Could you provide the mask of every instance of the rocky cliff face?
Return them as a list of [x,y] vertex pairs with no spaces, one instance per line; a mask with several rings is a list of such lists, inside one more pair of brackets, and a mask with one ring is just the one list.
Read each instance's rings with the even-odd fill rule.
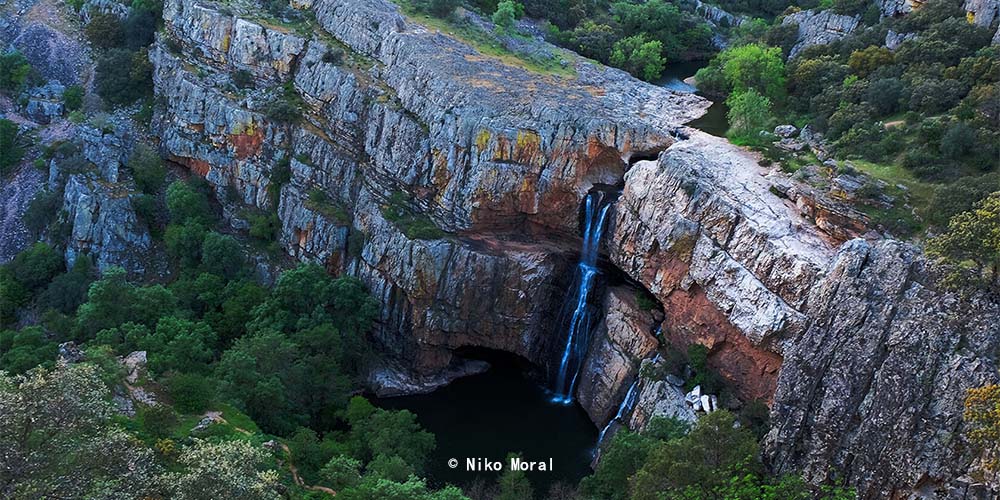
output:
[[[360,277],[384,305],[376,335],[392,362],[372,376],[383,393],[426,390],[470,369],[454,352],[465,346],[487,347],[515,353],[542,367],[554,362],[558,332],[551,331],[578,251],[579,202],[595,184],[624,184],[606,240],[607,272],[617,267],[628,279],[603,293],[603,319],[590,346],[577,395],[596,424],[607,423],[647,358],[662,347],[653,335],[658,327],[669,350],[696,343],[710,347],[709,364],[731,381],[741,398],[772,402],[773,424],[766,454],[778,471],[802,470],[817,484],[838,474],[868,499],[951,487],[972,461],[960,434],[963,390],[996,378],[996,305],[983,298],[961,300],[935,288],[921,257],[911,248],[893,241],[849,241],[821,212],[776,195],[789,189],[738,147],[681,126],[704,111],[706,101],[656,88],[566,54],[575,77],[536,73],[482,54],[455,39],[410,21],[385,0],[323,0],[295,4],[313,15],[293,26],[268,21],[262,13],[193,0],[169,0],[164,9],[166,28],[152,51],[157,95],[165,97],[154,121],[165,154],[210,181],[234,226],[244,225],[244,210],[274,210],[282,224],[281,244],[290,255]],[[694,418],[678,385],[668,380],[644,380],[629,425],[642,427],[654,414]],[[302,119],[289,122],[269,111],[268,103],[284,100],[290,92],[302,97]],[[653,311],[643,311],[634,298],[641,288],[659,301]],[[255,80],[254,91],[237,88],[231,77],[237,70]]]
[[[707,101],[640,84],[626,74],[571,57],[575,78],[537,74],[482,55],[451,38],[410,22],[387,1],[318,1],[311,6],[316,21],[294,32],[282,26],[249,21],[256,13],[223,10],[211,3],[177,0],[165,4],[166,33],[152,50],[157,94],[170,97],[155,121],[166,155],[203,176],[221,193],[235,193],[238,204],[277,212],[282,222],[282,243],[292,256],[325,263],[333,272],[349,272],[364,279],[385,304],[379,334],[387,350],[404,360],[419,380],[452,365],[452,350],[468,344],[515,352],[539,364],[547,364],[549,317],[564,294],[563,272],[576,247],[578,202],[595,183],[619,183],[631,157],[654,154],[673,143],[672,132],[682,123],[702,113]],[[293,87],[305,102],[304,119],[293,125],[269,119],[263,105],[283,92],[282,84]],[[408,236],[403,223],[388,221],[383,212],[390,202],[445,231],[428,241]],[[245,92],[232,87],[229,75],[238,70],[250,72],[260,90]],[[275,164],[288,163],[291,178],[280,187],[273,184]],[[226,209],[238,225],[240,208]],[[276,208],[267,191],[280,191]]]
[[859,26],[860,16],[848,16],[836,14],[831,10],[818,11],[806,10],[787,15],[782,21],[783,25],[794,24],[798,26],[797,39],[789,54],[792,58],[806,48],[811,46],[827,44],[840,39],[853,32]]

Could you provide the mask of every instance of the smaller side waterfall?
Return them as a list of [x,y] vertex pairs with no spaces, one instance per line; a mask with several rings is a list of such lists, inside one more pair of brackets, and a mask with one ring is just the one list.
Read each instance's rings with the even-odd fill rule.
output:
[[[617,423],[624,425],[626,417],[631,415],[635,407],[639,393],[639,388],[642,378],[641,374],[638,374],[628,390],[615,415],[604,427],[599,434],[597,442],[597,447],[598,451],[607,434],[614,424]],[[658,352],[652,359],[652,363],[656,363],[662,358]],[[657,335],[661,329],[657,328]]]
[[600,273],[597,267],[599,248],[607,217],[614,203],[614,197],[607,193],[599,191],[588,194],[585,200],[583,240],[580,261],[575,270],[573,287],[564,302],[560,325],[566,333],[566,341],[553,389],[553,402],[568,404],[572,402],[573,394],[580,368],[589,345],[589,339],[595,314],[589,300],[597,277]]
[[607,433],[615,422],[622,422],[623,418],[631,413],[635,404],[637,396],[637,391],[641,377],[637,376],[629,388],[624,399],[620,405],[616,414],[606,425],[599,434],[597,443],[599,447]]

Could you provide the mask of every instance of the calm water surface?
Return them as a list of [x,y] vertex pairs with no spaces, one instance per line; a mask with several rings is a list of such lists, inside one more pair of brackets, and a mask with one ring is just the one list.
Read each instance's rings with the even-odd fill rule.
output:
[[693,76],[698,70],[707,65],[709,61],[689,61],[668,64],[660,79],[655,84],[678,92],[695,93],[713,101],[713,105],[708,109],[705,115],[687,124],[712,135],[723,137],[728,129],[728,121],[726,116],[728,108],[720,97],[709,97],[697,92],[696,88],[683,81],[688,78]]
[[[383,408],[410,410],[416,414],[421,425],[436,435],[437,445],[427,472],[430,482],[438,486],[448,483],[463,486],[480,477],[492,485],[499,473],[466,471],[466,459],[475,457],[504,462],[505,468],[509,465],[505,459],[508,452],[519,452],[525,460],[553,460],[553,471],[528,473],[537,493],[545,493],[553,483],[560,481],[575,483],[590,473],[590,463],[598,431],[578,404],[566,405],[552,403],[550,395],[534,381],[524,376],[525,368],[509,358],[495,354],[483,355],[494,366],[485,373],[460,379],[431,394],[378,399],[374,403]],[[447,463],[453,457],[460,462],[454,470]]]

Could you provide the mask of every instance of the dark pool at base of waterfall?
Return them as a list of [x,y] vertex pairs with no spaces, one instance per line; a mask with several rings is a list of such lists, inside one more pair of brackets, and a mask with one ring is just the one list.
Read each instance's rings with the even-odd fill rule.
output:
[[700,69],[708,65],[708,61],[701,60],[699,61],[690,61],[669,63],[660,78],[655,84],[675,91],[687,93],[696,93],[712,101],[712,105],[701,118],[691,121],[688,125],[712,135],[724,137],[728,129],[728,108],[725,104],[723,98],[715,96],[709,97],[697,92],[696,88],[683,81],[692,76]]
[[[466,458],[478,458],[502,462],[505,469],[509,467],[506,455],[516,451],[526,461],[552,461],[552,471],[526,473],[541,498],[553,484],[560,482],[575,484],[591,472],[590,466],[598,430],[578,404],[564,405],[551,402],[551,395],[536,381],[527,377],[527,368],[511,355],[491,353],[477,353],[476,357],[492,363],[491,369],[484,373],[460,379],[430,394],[374,399],[376,406],[389,409],[405,409],[416,413],[422,426],[435,434],[437,446],[431,457],[426,475],[434,486],[449,484],[464,486],[479,478],[492,486],[500,474],[495,472],[466,470]],[[453,458],[459,460],[456,468],[448,467],[448,461]]]

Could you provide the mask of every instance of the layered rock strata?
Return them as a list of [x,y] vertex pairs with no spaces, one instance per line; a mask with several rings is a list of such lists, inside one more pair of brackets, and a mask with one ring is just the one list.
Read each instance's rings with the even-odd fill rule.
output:
[[[167,99],[154,120],[166,154],[210,181],[235,225],[247,210],[275,211],[282,225],[281,244],[290,255],[360,277],[384,305],[375,335],[393,363],[372,377],[390,391],[423,391],[471,369],[453,354],[462,347],[484,347],[516,353],[541,366],[554,362],[552,320],[562,301],[577,247],[580,199],[596,184],[625,184],[606,238],[608,261],[658,300],[667,348],[682,349],[694,342],[710,347],[709,364],[732,382],[742,399],[762,399],[774,405],[766,457],[778,472],[803,471],[812,483],[842,478],[865,498],[904,497],[915,491],[951,489],[973,460],[961,435],[961,400],[964,389],[996,379],[996,304],[982,297],[962,300],[936,287],[919,254],[899,242],[851,240],[817,214],[781,197],[753,157],[722,140],[680,126],[701,113],[707,102],[643,84],[619,72],[571,57],[565,72],[541,74],[483,55],[453,38],[413,22],[384,0],[324,0],[295,4],[313,15],[295,26],[281,25],[254,11],[192,0],[170,0],[164,8],[165,30],[152,51],[157,93]],[[596,423],[606,422],[636,376],[640,361],[659,347],[651,335],[657,317],[634,306],[635,288],[611,288],[577,395]],[[689,416],[674,382],[644,381],[629,424],[640,427],[654,415]],[[290,93],[301,99],[301,119],[280,116],[267,104],[288,100]],[[255,90],[238,89],[231,76],[238,71],[255,80]]]

